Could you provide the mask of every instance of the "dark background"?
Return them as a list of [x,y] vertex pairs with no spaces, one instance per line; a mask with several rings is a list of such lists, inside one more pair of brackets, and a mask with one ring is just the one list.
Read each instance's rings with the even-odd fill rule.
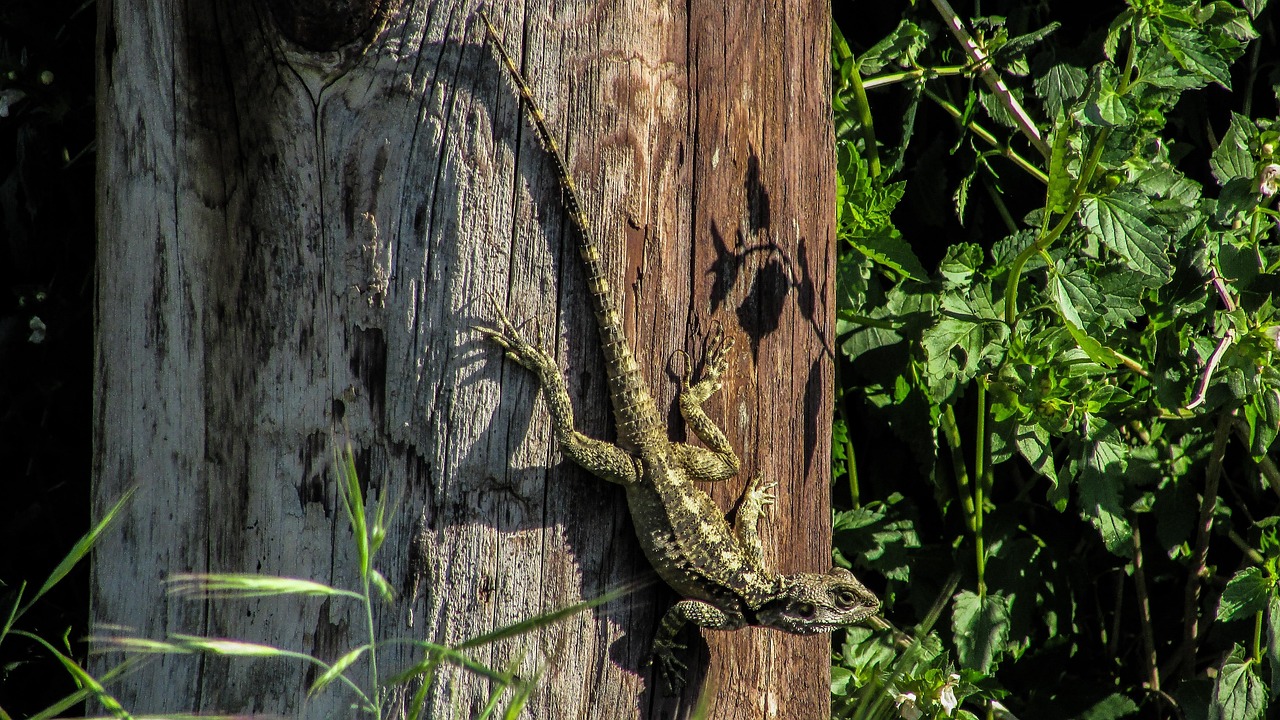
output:
[[[94,3],[81,0],[8,0],[0,5],[0,108],[8,108],[0,120],[0,457],[9,464],[0,481],[0,608],[7,612],[22,581],[33,593],[88,526],[92,439],[94,199]],[[979,236],[995,211],[983,192],[972,192],[966,223],[957,220],[950,196],[956,178],[947,179],[956,133],[954,119],[927,103],[922,107],[901,179],[910,180],[895,222],[929,268],[952,242],[970,241],[989,246],[992,239]],[[0,648],[0,706],[16,717],[27,716],[75,689],[69,677],[36,644],[11,635]],[[1034,29],[1049,19],[1064,23],[1053,44],[1095,54],[1105,28],[1123,4],[1098,0],[1049,3],[984,2],[984,14],[1007,14],[1015,32]],[[82,657],[88,610],[87,564],[81,566],[20,621],[17,627],[37,633],[57,645],[66,637],[75,656]],[[1225,128],[1247,79],[1237,76],[1235,95],[1215,87],[1186,95],[1171,129],[1189,153],[1184,169],[1201,168],[1200,182],[1210,186],[1207,127]],[[905,13],[937,23],[931,4],[837,2],[833,13],[856,55],[892,30]],[[900,478],[891,463],[906,452],[890,434],[869,426],[856,431],[876,452],[859,453],[863,478]],[[882,143],[894,145],[900,93],[872,91],[870,99]],[[1009,167],[1002,191],[1010,207],[1035,207],[1042,190]],[[1266,114],[1275,104],[1268,78],[1263,76],[1254,86],[1254,111]],[[1261,22],[1263,58],[1276,56],[1275,29]],[[868,496],[909,489],[869,487]],[[970,3],[955,4],[962,18],[974,12]]]

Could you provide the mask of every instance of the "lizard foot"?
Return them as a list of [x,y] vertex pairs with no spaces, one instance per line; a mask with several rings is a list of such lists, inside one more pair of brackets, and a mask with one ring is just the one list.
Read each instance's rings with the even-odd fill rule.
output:
[[743,503],[752,505],[758,513],[763,514],[765,509],[776,501],[776,494],[773,490],[779,485],[777,481],[763,483],[764,474],[757,474],[750,482],[743,498]]
[[650,659],[650,664],[657,662],[659,670],[664,682],[666,694],[670,696],[678,694],[686,682],[685,675],[688,669],[686,664],[675,655],[677,650],[685,650],[686,646],[673,640],[666,641],[660,640],[654,640],[653,653]]
[[548,371],[558,372],[555,363],[547,353],[540,348],[526,341],[511,321],[493,296],[489,294],[488,299],[497,322],[497,327],[477,325],[472,327],[503,348],[506,356],[529,370],[540,373]]
[[718,384],[719,377],[728,369],[730,353],[734,345],[734,339],[726,336],[723,324],[715,320],[713,331],[709,341],[704,377]]

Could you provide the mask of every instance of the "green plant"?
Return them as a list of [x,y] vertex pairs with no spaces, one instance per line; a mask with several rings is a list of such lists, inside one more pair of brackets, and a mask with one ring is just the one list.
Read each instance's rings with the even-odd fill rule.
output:
[[[388,687],[417,684],[405,713],[409,720],[420,718],[432,682],[442,664],[451,664],[491,680],[493,691],[480,718],[518,718],[538,679],[517,676],[514,671],[494,668],[473,659],[467,651],[484,645],[515,637],[616,599],[637,589],[630,586],[448,646],[414,638],[377,639],[374,617],[376,602],[394,600],[394,590],[374,565],[374,559],[387,535],[388,508],[381,499],[371,508],[367,505],[357,477],[353,452],[349,445],[343,454],[335,453],[334,466],[352,534],[361,585],[357,590],[338,588],[310,580],[254,574],[223,573],[174,575],[168,579],[170,593],[184,598],[230,600],[279,596],[324,597],[358,603],[362,610],[366,640],[330,662],[302,652],[242,640],[174,634],[163,640],[131,637],[104,638],[105,644],[135,655],[204,653],[231,658],[283,658],[310,664],[317,668],[317,676],[307,692],[310,696],[334,686],[345,688],[354,701],[350,709],[359,716],[382,718],[388,715]],[[379,649],[391,644],[408,645],[421,650],[421,661],[390,675],[378,658]]]
[[[122,664],[105,673],[102,678],[96,678],[88,673],[80,662],[75,659],[78,653],[73,649],[68,629],[56,644],[35,632],[19,628],[18,623],[34,607],[85,558],[128,501],[132,490],[122,498],[84,535],[80,538],[39,588],[24,602],[27,589],[27,582],[21,582],[13,592],[8,611],[0,628],[0,646],[11,636],[30,641],[45,651],[60,665],[79,688],[42,711],[30,716],[30,720],[54,717],[91,698],[119,716],[127,713],[105,689],[102,684],[128,671],[128,664]],[[0,720],[9,720],[10,714],[0,707]],[[4,671],[6,676],[11,668],[6,667]]]
[[[836,704],[856,718],[907,713],[866,698],[888,687],[957,692],[965,713],[992,714],[1003,701],[1019,715],[1108,718],[1139,712],[1152,716],[1260,718],[1280,689],[1280,598],[1274,525],[1280,521],[1280,474],[1269,455],[1280,425],[1277,211],[1273,209],[1280,169],[1280,119],[1251,116],[1263,52],[1231,71],[1273,16],[1261,1],[1131,0],[1100,26],[1071,27],[1071,15],[1054,21],[1049,5],[989,4],[962,21],[944,0],[903,11],[896,29],[857,52],[837,29],[834,41],[838,173],[840,393],[834,446],[837,488],[847,506],[836,514],[836,556],[864,563],[887,578],[888,618],[909,618],[941,602],[949,605],[950,624],[932,637],[929,622],[917,626],[913,658],[872,650],[893,636],[850,634],[837,658]],[[949,198],[947,226],[971,239],[933,244],[897,228],[895,211],[915,185],[930,199]],[[888,427],[920,463],[873,488],[870,480],[890,462],[857,450],[859,439],[877,424]],[[953,117],[954,143],[912,155],[917,123]],[[901,112],[900,138],[891,146],[874,123],[880,101]],[[959,567],[959,590],[948,589],[933,568]],[[1054,682],[1027,683],[1031,671]],[[952,713],[936,704],[920,711]]]

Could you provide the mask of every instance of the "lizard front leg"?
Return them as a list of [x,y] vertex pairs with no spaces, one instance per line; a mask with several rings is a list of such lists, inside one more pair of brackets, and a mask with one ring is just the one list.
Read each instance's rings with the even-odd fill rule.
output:
[[505,349],[505,355],[537,375],[552,418],[554,432],[564,454],[574,462],[598,477],[615,483],[627,485],[639,480],[639,471],[631,456],[619,447],[584,435],[574,429],[572,404],[566,388],[563,376],[554,360],[543,350],[525,341],[495,301],[493,305],[498,319],[498,327],[475,326],[476,329]]
[[687,622],[708,629],[731,630],[743,627],[746,623],[742,614],[732,614],[706,602],[694,600],[684,600],[679,602],[664,615],[653,644],[653,659],[657,661],[669,694],[675,695],[686,682],[684,675],[688,666],[676,656],[676,650],[684,650],[687,646],[676,641],[677,636]]
[[701,405],[722,386],[721,377],[728,367],[729,353],[733,346],[733,340],[725,337],[722,327],[718,327],[711,340],[706,366],[702,377],[696,384],[690,385],[686,376],[682,379],[683,387],[679,397],[680,410],[688,427],[709,449],[700,448],[682,443],[674,444],[674,450],[681,462],[690,472],[694,479],[705,482],[714,482],[726,480],[736,475],[740,468],[740,462],[723,431],[706,414]]
[[756,568],[763,569],[762,546],[757,527],[758,521],[768,506],[774,503],[776,498],[772,490],[777,486],[777,482],[763,483],[763,475],[758,474],[750,482],[742,497],[734,523],[734,530],[743,553]]

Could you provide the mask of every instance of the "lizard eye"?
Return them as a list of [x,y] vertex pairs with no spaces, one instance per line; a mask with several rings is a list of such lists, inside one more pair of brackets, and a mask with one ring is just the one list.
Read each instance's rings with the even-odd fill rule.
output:
[[835,600],[837,605],[842,609],[852,607],[858,603],[858,599],[854,592],[847,589],[840,589],[835,592]]
[[809,603],[799,603],[794,606],[795,613],[803,618],[808,619],[814,616],[816,609],[814,605]]

